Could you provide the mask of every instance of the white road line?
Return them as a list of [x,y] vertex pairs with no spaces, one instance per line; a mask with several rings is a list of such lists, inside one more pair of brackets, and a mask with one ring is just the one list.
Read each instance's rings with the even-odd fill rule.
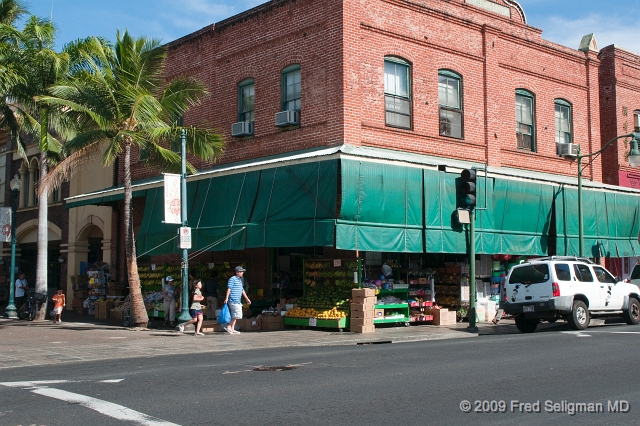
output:
[[39,387],[31,390],[34,393],[69,402],[76,403],[116,419],[123,421],[129,421],[134,422],[139,425],[160,426],[179,426],[174,423],[155,418],[120,405],[90,397],[58,389],[43,387]]
[[109,379],[107,380],[101,380],[98,382],[103,383],[118,383],[124,380],[125,379]]
[[39,385],[45,384],[66,383],[73,381],[59,380],[53,380],[49,381],[38,381],[10,382],[0,383],[0,386],[30,388],[29,390],[34,393],[60,400],[78,404],[110,417],[123,421],[135,422],[136,424],[144,426],[179,426],[177,424],[153,417],[140,412],[135,411],[121,405],[105,401],[95,398],[62,390]]

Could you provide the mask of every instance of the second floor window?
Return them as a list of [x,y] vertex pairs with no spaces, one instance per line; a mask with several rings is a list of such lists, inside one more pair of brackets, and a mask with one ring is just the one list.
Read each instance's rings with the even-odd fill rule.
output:
[[238,121],[250,122],[254,122],[254,112],[255,90],[254,82],[251,78],[240,83],[238,91],[238,112],[239,114]]
[[440,70],[438,74],[438,88],[439,110],[439,134],[456,138],[462,138],[463,121],[462,100],[461,79],[459,75],[447,70]]
[[634,110],[634,129],[640,127],[640,110],[636,110],[635,112]]
[[384,78],[386,125],[408,129],[411,128],[410,82],[410,68],[408,63],[398,58],[385,58],[384,67]]
[[572,136],[571,131],[572,127],[571,122],[571,104],[561,99],[556,99],[554,103],[555,107],[555,140],[557,144],[564,143],[572,143]]
[[534,97],[530,92],[522,90],[516,90],[516,129],[517,149],[534,151],[535,147],[535,136],[534,132],[535,126],[534,119]]
[[284,69],[282,75],[282,111],[296,111],[300,112],[301,108],[301,70],[299,65],[293,65]]

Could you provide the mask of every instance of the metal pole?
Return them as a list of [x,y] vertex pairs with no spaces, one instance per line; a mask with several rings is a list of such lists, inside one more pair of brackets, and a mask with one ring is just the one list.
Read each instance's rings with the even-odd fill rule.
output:
[[579,235],[578,237],[579,241],[579,256],[584,258],[584,230],[583,217],[582,194],[582,156],[579,149],[577,158],[578,174],[578,213]]
[[478,330],[476,324],[476,296],[475,267],[475,210],[470,210],[470,222],[469,226],[470,230],[469,266],[469,286],[470,298],[468,315],[469,321],[468,331],[473,332],[477,332]]
[[13,194],[11,218],[11,252],[10,289],[8,305],[4,315],[6,318],[15,319],[17,318],[17,309],[15,305],[15,268],[16,246],[16,215],[18,196],[18,190],[12,190]]
[[[178,318],[180,322],[185,322],[191,320],[191,317],[189,313],[188,294],[189,290],[188,259],[188,249],[182,249],[181,273],[182,289],[182,308],[180,317]],[[186,173],[186,133],[184,129],[181,130],[181,160],[182,164],[181,177],[181,222],[183,227],[187,227],[187,196]]]

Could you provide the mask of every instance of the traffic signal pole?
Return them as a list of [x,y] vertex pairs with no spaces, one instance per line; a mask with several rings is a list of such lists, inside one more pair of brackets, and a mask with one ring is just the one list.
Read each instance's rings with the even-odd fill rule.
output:
[[478,329],[476,325],[476,297],[475,262],[475,210],[471,208],[470,215],[469,231],[470,236],[469,259],[469,289],[470,293],[469,300],[470,298],[468,316],[469,322],[468,331],[476,333]]

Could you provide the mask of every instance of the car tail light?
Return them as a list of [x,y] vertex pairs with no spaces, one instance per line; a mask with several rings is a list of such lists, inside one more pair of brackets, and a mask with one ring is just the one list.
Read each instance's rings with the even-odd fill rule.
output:
[[560,295],[560,288],[558,283],[554,282],[552,285],[553,297],[559,297]]
[[506,280],[503,280],[502,285],[502,299],[505,303],[506,302],[508,301],[507,297],[506,288]]

